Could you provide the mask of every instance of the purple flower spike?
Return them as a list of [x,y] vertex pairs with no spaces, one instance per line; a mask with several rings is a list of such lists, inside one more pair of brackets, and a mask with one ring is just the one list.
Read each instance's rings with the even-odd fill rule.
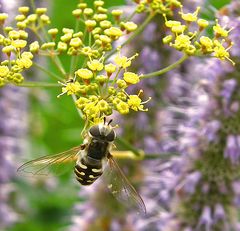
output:
[[197,172],[194,172],[188,175],[185,182],[184,187],[185,192],[190,193],[188,194],[193,194],[195,191],[196,186],[200,179],[201,179],[202,175],[200,172],[196,171]]
[[218,204],[215,205],[214,210],[214,218],[215,222],[218,222],[219,220],[223,220],[226,219],[225,212],[225,211],[222,205],[218,203]]
[[228,103],[231,98],[232,94],[235,89],[237,85],[237,81],[234,79],[228,79],[230,80],[225,80],[223,84],[223,88],[221,92],[221,96],[223,96],[226,100]]
[[[197,225],[197,230],[201,230],[210,231],[213,224],[213,220],[210,207],[209,206],[205,206],[203,209],[199,222],[198,227]],[[201,228],[204,227],[206,228]]]
[[208,141],[212,141],[216,140],[217,136],[217,133],[221,126],[221,124],[218,120],[214,120],[210,122],[206,124],[206,125],[203,131],[203,134],[206,138],[207,136]]
[[224,156],[225,158],[229,158],[233,165],[234,164],[238,164],[239,162],[240,155],[240,151],[239,142],[237,137],[233,135],[229,135],[227,138],[227,142],[226,147],[224,151]]

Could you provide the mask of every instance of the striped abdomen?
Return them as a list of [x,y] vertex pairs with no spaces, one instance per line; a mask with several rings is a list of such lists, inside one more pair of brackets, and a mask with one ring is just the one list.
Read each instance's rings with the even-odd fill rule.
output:
[[85,185],[89,185],[93,183],[96,179],[101,176],[103,172],[102,167],[102,162],[98,160],[95,160],[91,158],[91,161],[88,156],[87,158],[81,158],[77,163],[75,167],[74,171],[76,175],[76,178],[80,184]]

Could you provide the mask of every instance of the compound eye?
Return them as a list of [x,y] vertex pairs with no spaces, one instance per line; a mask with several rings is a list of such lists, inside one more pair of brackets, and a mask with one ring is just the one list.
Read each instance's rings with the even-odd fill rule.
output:
[[116,134],[114,130],[110,130],[112,131],[106,136],[106,140],[110,142],[114,141],[115,137],[116,139]]
[[89,129],[90,136],[91,135],[93,137],[100,137],[101,136],[99,128],[99,126],[97,125],[93,126]]

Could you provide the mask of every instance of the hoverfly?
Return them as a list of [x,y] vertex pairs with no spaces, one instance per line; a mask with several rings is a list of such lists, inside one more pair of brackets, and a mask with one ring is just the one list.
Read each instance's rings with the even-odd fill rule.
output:
[[75,163],[74,171],[77,181],[82,185],[90,185],[98,179],[103,173],[107,175],[106,180],[108,180],[108,188],[116,199],[128,206],[132,205],[136,207],[141,213],[146,214],[146,207],[141,197],[126,177],[111,154],[113,143],[116,138],[116,133],[111,125],[112,119],[107,123],[105,117],[103,123],[100,123],[89,128],[82,145],[76,147],[64,152],[54,155],[44,156],[27,162],[18,168],[18,171],[33,175],[47,175],[49,171],[60,164],[69,163]]

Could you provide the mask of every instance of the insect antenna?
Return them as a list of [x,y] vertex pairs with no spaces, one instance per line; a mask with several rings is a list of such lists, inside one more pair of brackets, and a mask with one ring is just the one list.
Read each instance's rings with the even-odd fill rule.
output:
[[104,126],[106,123],[106,117],[103,118],[104,122]]
[[109,126],[111,124],[113,120],[111,119],[108,123]]

